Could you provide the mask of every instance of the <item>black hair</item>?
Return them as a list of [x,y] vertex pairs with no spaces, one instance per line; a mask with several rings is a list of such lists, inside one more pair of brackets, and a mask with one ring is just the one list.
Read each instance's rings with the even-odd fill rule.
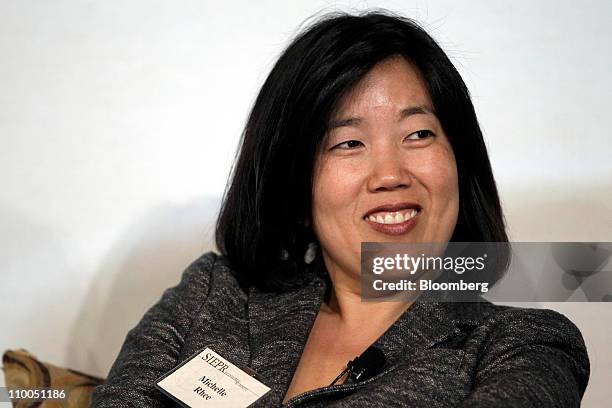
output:
[[497,189],[484,141],[466,85],[448,57],[432,37],[414,21],[385,11],[369,11],[357,15],[334,13],[323,16],[300,33],[283,52],[265,81],[253,105],[242,136],[240,147],[224,197],[216,227],[216,241],[219,251],[228,258],[243,283],[255,285],[263,290],[286,290],[300,283],[300,275],[304,268],[303,256],[308,243],[315,238],[308,224],[312,202],[312,175],[317,152],[325,136],[331,115],[341,98],[378,63],[392,56],[402,56],[418,68],[427,86],[436,114],[452,146],[457,162],[460,202],[458,219],[451,241],[476,242],[508,242],[505,225]]

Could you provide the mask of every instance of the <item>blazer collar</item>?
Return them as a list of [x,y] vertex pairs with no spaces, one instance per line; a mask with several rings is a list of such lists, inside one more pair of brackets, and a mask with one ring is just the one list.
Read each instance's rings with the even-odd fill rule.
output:
[[298,290],[281,293],[262,292],[251,286],[248,304],[250,363],[250,367],[258,374],[258,378],[272,390],[262,400],[258,401],[258,406],[280,406],[289,386],[303,350],[310,330],[318,312],[325,293],[326,285],[322,279],[316,277],[306,285]]
[[[320,274],[314,273],[307,284],[300,288],[289,292],[263,292],[251,286],[248,303],[250,366],[256,371],[263,383],[272,389],[264,398],[266,406],[278,406],[286,393],[298,364],[310,331],[324,298],[329,281]],[[479,303],[446,303],[428,300],[423,294],[423,299],[418,298],[408,310],[374,343],[386,356],[388,366],[396,364],[413,354],[445,342],[459,341],[461,332],[467,327],[476,326],[482,317]]]

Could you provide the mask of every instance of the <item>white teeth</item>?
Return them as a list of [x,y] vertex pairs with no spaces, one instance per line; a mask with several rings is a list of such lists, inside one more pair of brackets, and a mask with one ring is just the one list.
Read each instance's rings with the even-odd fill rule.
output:
[[380,213],[377,215],[372,214],[368,216],[368,220],[374,222],[381,224],[398,224],[407,221],[419,213],[417,209],[411,209],[406,212]]

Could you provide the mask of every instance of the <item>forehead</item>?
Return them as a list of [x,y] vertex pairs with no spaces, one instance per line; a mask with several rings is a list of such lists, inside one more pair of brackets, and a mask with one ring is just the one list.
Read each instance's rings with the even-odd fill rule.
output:
[[425,82],[420,72],[414,64],[399,56],[395,56],[382,61],[374,66],[340,101],[334,117],[350,115],[364,116],[382,109],[400,111],[410,106],[424,106],[432,110],[432,105]]

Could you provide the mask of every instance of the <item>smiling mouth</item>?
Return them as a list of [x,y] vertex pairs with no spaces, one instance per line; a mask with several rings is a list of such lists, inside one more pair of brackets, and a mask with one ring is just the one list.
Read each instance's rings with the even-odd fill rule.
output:
[[366,223],[374,230],[385,235],[398,236],[406,234],[414,229],[423,210],[420,205],[412,203],[402,203],[393,205],[386,205],[373,209],[363,217]]
[[405,210],[397,211],[380,211],[369,215],[364,218],[369,221],[378,224],[388,224],[386,225],[400,224],[410,220],[420,213],[420,209],[414,208]]

